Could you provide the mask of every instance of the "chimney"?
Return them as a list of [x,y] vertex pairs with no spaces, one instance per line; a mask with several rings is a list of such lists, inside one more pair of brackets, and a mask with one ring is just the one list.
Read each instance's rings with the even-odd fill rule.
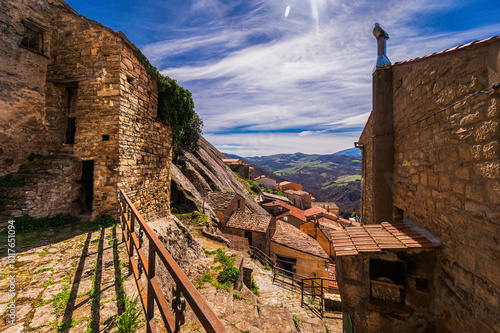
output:
[[386,40],[389,40],[389,35],[382,29],[378,23],[375,23],[375,26],[373,30],[373,34],[377,40],[377,59],[376,64],[374,70],[375,71],[379,69],[386,69],[391,67],[391,63],[386,54]]
[[387,33],[381,28],[379,24],[375,24],[373,33],[377,40],[378,47],[377,62],[373,74],[373,106],[372,104],[373,130],[372,171],[372,191],[373,219],[372,223],[379,223],[392,220],[393,205],[392,190],[392,184],[394,165],[393,103],[393,88],[392,90],[393,73],[391,64],[385,53],[386,51],[386,40],[389,38]]

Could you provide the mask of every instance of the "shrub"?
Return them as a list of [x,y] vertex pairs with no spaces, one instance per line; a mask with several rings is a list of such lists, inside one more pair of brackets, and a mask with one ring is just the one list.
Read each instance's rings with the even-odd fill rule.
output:
[[225,267],[231,267],[234,265],[236,258],[234,257],[228,257],[220,247],[216,252],[216,257],[214,258],[214,262],[218,262],[222,264]]
[[217,278],[218,282],[220,283],[224,283],[229,282],[233,284],[235,283],[240,276],[240,272],[237,268],[233,267],[225,267],[219,274]]
[[259,288],[256,282],[252,276],[251,285],[251,289],[252,293],[253,293],[257,296],[259,296]]

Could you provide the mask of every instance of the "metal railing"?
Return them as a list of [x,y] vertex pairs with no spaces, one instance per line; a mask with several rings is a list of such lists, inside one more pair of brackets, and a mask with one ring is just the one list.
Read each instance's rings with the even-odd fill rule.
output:
[[302,280],[301,299],[301,307],[304,303],[304,295],[312,298],[319,297],[320,301],[319,303],[321,316],[325,315],[324,314],[324,306],[325,294],[337,294],[339,290],[338,288],[329,286],[329,282],[336,280],[325,278],[320,277],[316,278],[307,278]]
[[[203,327],[207,332],[226,333],[228,332],[211,308],[178,265],[155,234],[140,215],[123,190],[120,188],[119,203],[119,216],[122,229],[122,238],[127,248],[131,270],[134,275],[137,287],[140,292],[143,307],[146,317],[147,333],[158,332],[154,316],[156,304],[165,326],[168,332],[178,332],[184,321],[184,312],[186,305],[186,300]],[[174,281],[173,296],[170,307],[156,277],[156,257],[162,262]],[[143,248],[143,235],[147,235],[148,243],[147,256]],[[147,279],[147,291],[140,279],[143,271]],[[137,253],[138,261],[134,257],[134,253]]]
[[304,306],[304,296],[314,299],[319,296],[320,315],[324,316],[324,302],[326,293],[337,294],[340,289],[328,286],[330,282],[336,282],[336,280],[321,277],[317,278],[309,278],[291,271],[286,270],[278,266],[280,265],[256,247],[250,245],[251,254],[252,258],[259,260],[262,264],[270,267],[273,274],[273,284],[277,281],[284,285],[289,286],[293,292],[297,286],[301,294],[301,306]]

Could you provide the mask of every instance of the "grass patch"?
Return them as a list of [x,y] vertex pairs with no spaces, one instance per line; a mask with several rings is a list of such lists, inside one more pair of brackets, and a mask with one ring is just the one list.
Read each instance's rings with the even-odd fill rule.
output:
[[209,225],[210,221],[210,219],[206,214],[197,211],[192,214],[192,221],[198,226],[204,226]]
[[214,259],[214,262],[218,262],[222,264],[225,267],[232,267],[234,264],[236,260],[236,257],[231,257],[227,256],[221,248],[220,248],[216,250],[216,255]]
[[143,321],[142,314],[138,302],[139,298],[137,294],[134,298],[126,297],[125,300],[125,308],[123,313],[116,318],[115,325],[119,333],[131,333],[135,332],[141,328]]
[[208,282],[212,282],[213,280],[212,275],[208,272],[206,273],[205,273],[197,283],[195,287],[198,289],[199,288],[205,283]]
[[36,271],[35,274],[43,273],[44,272],[53,270],[53,268],[51,267],[49,268],[43,268]]
[[52,304],[55,309],[61,311],[65,309],[68,303],[69,303],[73,296],[73,294],[70,289],[68,285],[64,286],[63,290],[54,296],[52,300],[53,302]]
[[71,319],[61,323],[58,325],[57,330],[58,332],[62,332],[70,328],[75,326],[81,322],[84,321],[83,317],[82,319]]
[[240,296],[239,295],[238,293],[234,292],[233,295],[233,300],[243,300],[246,299]]

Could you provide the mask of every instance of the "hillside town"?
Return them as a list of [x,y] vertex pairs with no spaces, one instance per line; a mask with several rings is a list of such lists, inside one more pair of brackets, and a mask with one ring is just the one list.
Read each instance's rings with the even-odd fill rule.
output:
[[[376,64],[373,73],[372,111],[355,147],[362,151],[361,214],[346,220],[335,202],[319,201],[300,184],[260,174],[242,159],[228,158],[198,133],[195,144],[181,140],[195,120],[190,93],[178,88],[166,93],[174,84],[153,67],[135,44],[123,34],[79,14],[63,0],[26,0],[0,2],[0,106],[3,119],[0,154],[0,224],[4,244],[0,249],[2,272],[0,303],[0,332],[344,332],[348,333],[411,332],[500,332],[500,262],[498,251],[500,232],[500,36],[494,36],[418,58],[392,63],[387,56],[388,33],[377,23],[373,29]],[[159,111],[165,100],[181,100],[191,114],[181,124]]]

